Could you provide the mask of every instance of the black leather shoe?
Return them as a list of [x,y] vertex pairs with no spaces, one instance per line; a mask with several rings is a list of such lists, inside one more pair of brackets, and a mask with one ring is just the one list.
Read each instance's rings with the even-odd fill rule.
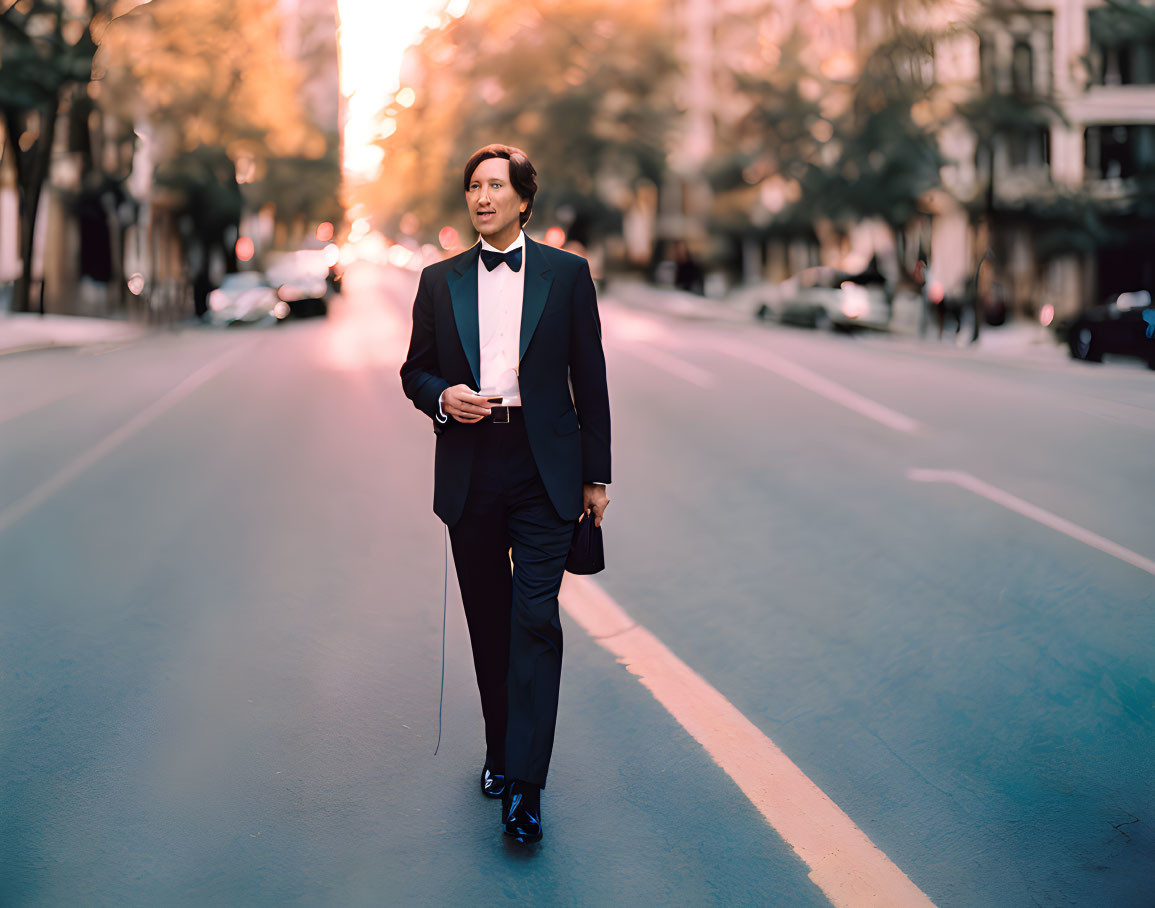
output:
[[537,842],[542,839],[542,832],[540,802],[540,787],[512,779],[507,787],[503,803],[503,812],[504,834],[523,844]]
[[505,775],[492,772],[487,766],[482,770],[480,782],[482,795],[492,798],[502,798],[506,788]]

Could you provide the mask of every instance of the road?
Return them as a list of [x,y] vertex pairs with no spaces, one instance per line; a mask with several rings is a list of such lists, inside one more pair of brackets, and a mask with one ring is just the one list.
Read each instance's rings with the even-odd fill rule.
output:
[[[366,267],[351,272],[330,319],[249,331],[173,330],[129,344],[0,356],[0,779],[0,905],[500,904],[870,904],[858,890],[840,898],[831,882],[853,859],[832,845],[821,872],[805,841],[823,795],[896,877],[938,906],[1155,905],[1155,551],[1151,467],[1155,438],[1155,374],[1125,364],[956,356],[885,340],[665,317],[605,299],[602,310],[614,417],[614,481],[606,527],[609,569],[595,579],[635,635],[587,634],[579,587],[566,583],[566,657],[555,756],[543,803],[546,842],[529,851],[502,840],[496,807],[475,790],[484,746],[464,623],[450,565],[443,734],[436,758],[445,547],[442,526],[431,513],[433,432],[400,392],[414,273]],[[722,707],[704,729],[687,718],[688,691],[644,661],[672,654]],[[729,709],[810,788],[756,765],[742,777]],[[655,646],[628,658],[615,651],[648,631]],[[802,831],[771,806],[784,790]]]

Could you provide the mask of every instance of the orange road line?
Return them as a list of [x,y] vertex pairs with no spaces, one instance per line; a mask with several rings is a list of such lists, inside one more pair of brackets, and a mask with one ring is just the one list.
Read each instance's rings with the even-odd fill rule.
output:
[[726,772],[767,821],[811,869],[809,877],[834,906],[892,908],[933,905],[927,896],[768,738],[715,689],[676,656],[648,630],[632,621],[616,602],[589,578],[566,574],[560,598],[566,613],[627,668]]

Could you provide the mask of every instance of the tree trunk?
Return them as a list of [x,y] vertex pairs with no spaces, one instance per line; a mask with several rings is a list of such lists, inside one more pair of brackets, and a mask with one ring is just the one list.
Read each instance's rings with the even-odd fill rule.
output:
[[993,246],[994,242],[995,218],[995,138],[992,134],[986,141],[986,154],[988,170],[985,205],[986,211],[987,247],[976,268],[975,277],[975,290],[973,298],[973,323],[971,343],[977,343],[980,336],[980,325],[985,311],[979,291],[979,277],[983,261],[994,261]]
[[[31,150],[25,152],[17,150],[18,216],[20,224],[20,250],[22,265],[22,272],[15,285],[11,310],[18,312],[30,311],[33,257],[33,245],[41,195],[49,171],[56,127],[56,110],[40,109],[38,113],[41,119],[40,134]],[[43,315],[43,287],[40,288],[40,311]],[[10,140],[18,142],[18,136],[12,135]],[[9,128],[13,121],[10,117]]]

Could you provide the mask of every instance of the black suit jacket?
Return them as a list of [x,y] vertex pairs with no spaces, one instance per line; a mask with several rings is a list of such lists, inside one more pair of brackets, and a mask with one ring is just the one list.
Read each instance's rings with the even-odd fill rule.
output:
[[[550,500],[562,519],[577,519],[583,508],[583,482],[610,482],[610,418],[604,358],[595,290],[586,259],[533,241],[526,237],[523,266],[525,270],[520,342],[519,386],[524,420],[533,456]],[[434,512],[451,527],[461,515],[468,495],[477,425],[459,423],[451,417],[443,424],[437,420],[439,396],[450,385],[465,384],[476,391],[480,386],[480,355],[477,277],[480,243],[463,253],[423,269],[413,308],[413,330],[407,358],[401,369],[402,387],[415,406],[433,420],[436,442]]]

